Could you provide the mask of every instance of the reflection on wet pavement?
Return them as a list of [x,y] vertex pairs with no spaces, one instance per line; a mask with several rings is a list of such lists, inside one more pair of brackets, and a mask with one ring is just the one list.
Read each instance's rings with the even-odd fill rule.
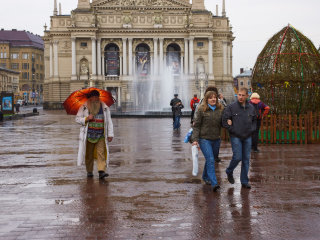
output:
[[[61,111],[41,111],[39,116],[0,123],[0,187],[1,191],[0,204],[0,239],[181,239],[318,239],[320,232],[320,184],[319,145],[279,145],[261,146],[261,153],[252,155],[250,177],[253,189],[241,189],[239,181],[239,166],[235,172],[236,184],[232,185],[227,182],[225,171],[232,154],[229,143],[222,143],[220,154],[222,162],[216,165],[217,178],[222,188],[220,192],[213,193],[211,187],[201,183],[201,170],[197,178],[192,176],[191,145],[183,143],[183,139],[189,128],[189,118],[182,118],[182,130],[172,131],[172,119],[114,119],[115,137],[110,147],[111,160],[109,172],[110,176],[104,181],[99,181],[96,172],[93,179],[86,179],[85,167],[76,167],[79,127],[74,121],[74,116],[67,116]],[[204,159],[201,153],[199,170],[203,168]]]

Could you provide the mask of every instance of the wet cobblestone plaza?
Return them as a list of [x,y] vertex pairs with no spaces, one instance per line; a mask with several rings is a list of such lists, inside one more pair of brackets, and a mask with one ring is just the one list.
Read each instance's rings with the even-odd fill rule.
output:
[[201,177],[204,159],[200,153],[199,177],[192,177],[191,145],[182,142],[189,127],[189,118],[183,118],[181,132],[172,131],[172,119],[113,118],[115,137],[110,146],[111,158],[109,172],[110,176],[104,181],[99,181],[96,172],[93,179],[87,179],[85,167],[76,167],[79,127],[74,120],[74,116],[68,116],[62,111],[40,111],[40,115],[19,120],[0,123],[0,239],[175,239],[320,239],[320,145],[269,145],[260,147],[261,152],[252,154],[250,173],[252,190],[242,189],[239,180],[239,166],[234,173],[236,182],[233,186],[227,181],[225,170],[232,156],[230,144],[223,141],[220,151],[221,162],[216,165],[217,178],[221,186],[221,192],[213,193],[211,187],[203,184]]

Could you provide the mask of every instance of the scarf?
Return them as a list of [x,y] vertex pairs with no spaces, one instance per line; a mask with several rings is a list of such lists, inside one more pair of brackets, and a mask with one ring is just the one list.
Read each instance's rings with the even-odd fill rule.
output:
[[216,108],[216,105],[212,106],[209,104],[208,103],[209,108],[211,108],[214,112]]

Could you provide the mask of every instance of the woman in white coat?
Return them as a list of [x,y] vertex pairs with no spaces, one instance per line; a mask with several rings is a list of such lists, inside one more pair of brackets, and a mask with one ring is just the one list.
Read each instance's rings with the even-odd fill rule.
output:
[[108,142],[111,142],[114,136],[113,129],[113,124],[111,118],[111,114],[108,106],[104,103],[99,101],[99,92],[95,90],[89,93],[87,102],[81,106],[77,114],[76,118],[76,122],[80,124],[79,146],[77,164],[79,166],[85,162],[88,177],[93,177],[93,168],[94,158],[98,159],[97,160],[97,166],[99,174],[99,178],[102,179],[108,175],[105,171],[106,167],[108,167],[110,158],[109,151]]

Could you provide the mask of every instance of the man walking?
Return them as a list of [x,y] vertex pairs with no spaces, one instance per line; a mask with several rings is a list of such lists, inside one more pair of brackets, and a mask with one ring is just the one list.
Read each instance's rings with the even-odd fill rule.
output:
[[248,95],[248,88],[240,88],[237,97],[237,101],[227,106],[224,112],[222,120],[223,127],[228,128],[233,154],[232,159],[226,171],[228,179],[228,181],[232,184],[236,183],[234,182],[233,171],[241,161],[241,169],[240,180],[243,188],[251,189],[248,176],[250,159],[252,139],[251,137],[256,128],[256,121],[257,121],[254,107],[247,101]]
[[[76,118],[76,122],[81,125],[79,141],[78,161],[78,165],[80,165],[85,161],[87,173],[87,177],[93,177],[93,172],[94,158],[98,159],[97,160],[97,167],[100,180],[106,177],[109,175],[105,172],[106,168],[106,157],[108,164],[109,157],[108,146],[108,142],[111,142],[114,136],[113,131],[113,126],[110,111],[108,106],[104,103],[100,101],[99,96],[100,96],[99,91],[93,89],[88,95],[88,101],[81,106],[77,114]],[[96,152],[96,156],[94,156],[94,152]]]
[[170,105],[172,107],[173,121],[173,128],[174,130],[179,129],[180,125],[180,118],[182,114],[181,109],[184,108],[184,107],[181,101],[178,97],[178,94],[174,94],[174,98],[171,100]]
[[192,125],[193,121],[195,110],[198,105],[200,101],[201,100],[197,98],[197,94],[194,94],[194,96],[191,100],[190,102],[190,106],[192,110],[191,117],[191,123]]

